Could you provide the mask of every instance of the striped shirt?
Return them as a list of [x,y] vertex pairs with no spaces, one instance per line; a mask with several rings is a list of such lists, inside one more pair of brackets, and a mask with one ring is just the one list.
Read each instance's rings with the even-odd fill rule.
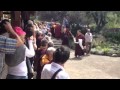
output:
[[14,53],[16,49],[17,40],[5,37],[5,36],[0,35],[0,51],[1,53],[10,54],[14,54]]

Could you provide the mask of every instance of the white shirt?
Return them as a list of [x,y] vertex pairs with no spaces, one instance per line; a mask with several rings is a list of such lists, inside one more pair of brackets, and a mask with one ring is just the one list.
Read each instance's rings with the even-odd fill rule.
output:
[[64,68],[60,65],[56,63],[52,62],[51,64],[46,64],[43,69],[41,73],[41,79],[51,79],[53,75],[57,70],[62,69],[62,71],[61,71],[57,74],[55,79],[70,79],[69,75],[66,73]]
[[[35,52],[33,47],[32,40],[29,40],[28,42],[29,46],[29,50],[26,46],[25,56],[24,61],[19,64],[16,66],[12,67],[8,67],[8,74],[14,75],[17,76],[27,76],[27,71],[26,58],[27,57],[31,58],[32,57],[35,55]],[[21,53],[21,52],[20,51],[20,53]]]
[[93,37],[92,34],[93,33],[86,33],[85,36],[85,42],[92,42]]

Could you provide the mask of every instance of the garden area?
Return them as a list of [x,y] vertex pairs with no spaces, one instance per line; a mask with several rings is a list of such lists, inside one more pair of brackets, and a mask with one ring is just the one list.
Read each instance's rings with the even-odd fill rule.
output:
[[[79,28],[84,35],[86,32],[86,28],[90,28],[93,35],[93,40],[91,53],[93,54],[102,55],[118,57],[120,57],[120,12],[118,11],[40,11],[36,13],[36,17],[32,17],[35,19],[46,21],[51,21],[49,20],[53,19],[57,22],[60,22],[62,24],[63,17],[66,15],[70,16],[69,17],[70,28],[73,35],[76,36],[76,33]],[[70,46],[73,50],[75,47],[75,45],[72,38],[70,38]]]

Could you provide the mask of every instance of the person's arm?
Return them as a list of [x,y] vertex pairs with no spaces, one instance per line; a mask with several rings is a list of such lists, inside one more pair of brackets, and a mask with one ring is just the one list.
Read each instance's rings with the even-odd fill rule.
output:
[[79,42],[76,42],[76,40],[73,36],[74,43],[79,44]]
[[29,46],[29,50],[26,46],[26,52],[25,53],[26,57],[29,57],[30,58],[34,56],[35,54],[34,48],[33,45],[33,41],[31,40],[28,41]]
[[33,44],[34,50],[37,50],[36,39],[35,37],[33,40]]
[[16,47],[18,47],[24,44],[18,35],[16,34],[11,25],[9,22],[6,22],[6,24],[4,24],[6,30],[14,36],[17,40]]

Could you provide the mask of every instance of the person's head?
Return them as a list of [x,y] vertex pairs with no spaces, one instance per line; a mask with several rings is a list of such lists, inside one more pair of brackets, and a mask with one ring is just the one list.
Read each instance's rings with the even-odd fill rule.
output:
[[34,29],[34,25],[32,24],[27,24],[27,29],[32,30]]
[[34,24],[35,23],[31,20],[27,20],[29,21],[26,23],[30,24]]
[[67,30],[67,28],[64,27],[63,30],[64,34]]
[[8,21],[10,23],[8,19],[5,19],[1,21],[0,24],[0,35],[1,35],[7,32],[7,30],[5,28],[4,23],[5,25]]
[[41,40],[46,36],[40,31],[38,31],[36,35],[36,38],[40,40]]
[[77,35],[81,35],[81,30],[77,30]]
[[47,36],[48,35],[50,38],[52,36],[51,32],[48,32]]
[[49,59],[49,60],[53,60],[53,53],[54,53],[56,49],[54,47],[50,47],[48,48],[46,53]]
[[26,37],[31,37],[33,35],[33,31],[34,27],[32,24],[27,24],[26,35]]
[[68,47],[62,46],[59,48],[58,47],[54,53],[53,60],[53,62],[60,64],[64,64],[69,58],[70,56],[70,51]]
[[48,41],[46,39],[42,39],[44,40],[41,40],[41,46],[43,49],[47,49],[48,47]]
[[17,27],[14,28],[15,31],[20,37],[23,42],[25,42],[25,37],[26,33],[21,29],[23,28]]
[[87,32],[90,33],[90,29],[87,29]]
[[54,46],[53,42],[48,42],[48,47],[54,47]]

